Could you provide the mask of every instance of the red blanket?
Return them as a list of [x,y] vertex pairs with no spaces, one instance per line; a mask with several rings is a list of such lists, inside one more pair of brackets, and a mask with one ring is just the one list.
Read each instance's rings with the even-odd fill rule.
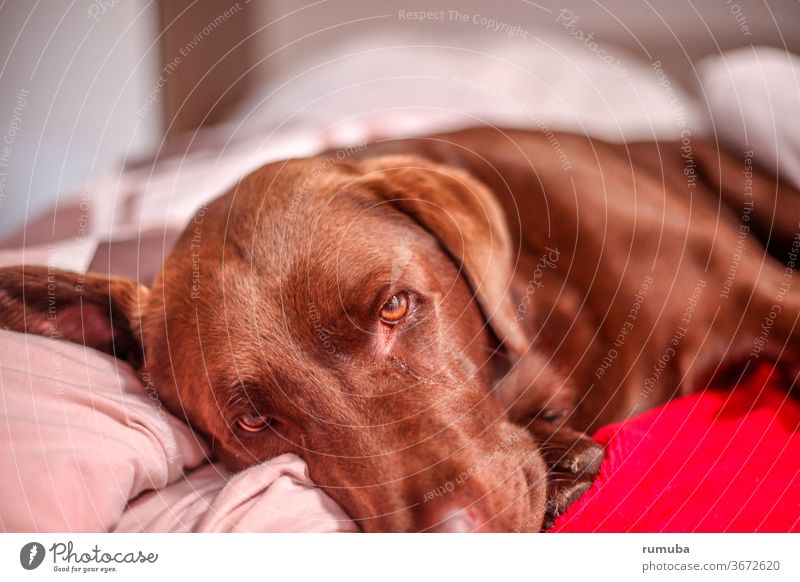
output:
[[626,422],[607,426],[598,431],[595,438],[606,446],[606,458],[594,486],[558,520],[551,531],[572,532],[779,532],[800,531],[800,403],[787,393],[778,375],[768,365],[761,365],[733,390],[711,390],[689,397],[683,397]]

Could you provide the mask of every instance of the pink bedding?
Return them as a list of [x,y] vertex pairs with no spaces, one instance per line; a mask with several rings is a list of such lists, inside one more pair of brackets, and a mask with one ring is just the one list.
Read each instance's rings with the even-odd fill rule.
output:
[[0,530],[8,532],[33,531],[352,531],[354,526],[328,496],[308,481],[305,463],[295,455],[285,455],[231,477],[218,466],[207,464],[207,447],[188,426],[163,410],[153,390],[141,384],[128,365],[95,350],[36,336],[0,331],[0,475]]

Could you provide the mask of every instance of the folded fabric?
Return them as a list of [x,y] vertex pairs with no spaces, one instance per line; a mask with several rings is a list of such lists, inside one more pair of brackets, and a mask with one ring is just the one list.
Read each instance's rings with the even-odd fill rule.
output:
[[207,465],[208,447],[188,426],[162,408],[154,387],[143,384],[127,364],[92,349],[42,337],[0,330],[0,475],[0,531],[160,531],[352,531],[356,528],[343,512],[325,493],[310,482],[304,461],[293,455],[285,455],[231,476],[218,465]]
[[309,480],[305,463],[297,455],[286,454],[231,476],[219,465],[207,465],[193,471],[183,479],[157,491],[147,493],[131,503],[116,527],[116,531],[135,532],[321,532],[356,531],[355,525],[337,504]]
[[5,531],[103,531],[115,525],[130,499],[149,489],[161,488],[181,477],[184,469],[199,466],[206,458],[206,447],[187,426],[163,410],[152,387],[144,386],[127,364],[91,349],[42,337],[0,330],[0,474],[0,528]]
[[731,390],[713,390],[676,400],[623,423],[603,427],[594,437],[608,448],[599,477],[591,489],[557,521],[553,532],[795,532],[800,528],[800,402],[786,391],[785,383],[770,365],[763,364]]

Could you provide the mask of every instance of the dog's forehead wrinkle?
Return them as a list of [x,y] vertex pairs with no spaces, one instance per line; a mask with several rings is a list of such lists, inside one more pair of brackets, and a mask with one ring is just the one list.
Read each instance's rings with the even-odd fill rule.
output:
[[[336,281],[336,276],[347,276],[351,271],[377,264],[392,262],[395,246],[391,244],[390,233],[386,228],[379,232],[376,225],[369,219],[353,221],[347,212],[341,218],[332,212],[324,218],[316,218],[312,221],[299,217],[293,217],[278,229],[270,229],[257,235],[257,244],[249,240],[244,244],[241,237],[231,237],[230,247],[237,249],[237,261],[228,261],[233,269],[250,270],[255,277],[263,277],[263,282],[277,281],[284,285],[316,286],[320,278]],[[404,248],[400,266],[409,261],[412,253]]]
[[[232,254],[267,276],[284,278],[289,271],[298,272],[293,281],[306,286],[321,279],[336,281],[337,275],[347,284],[349,279],[370,279],[369,265],[387,263],[389,281],[394,283],[416,256],[415,247],[423,239],[415,222],[388,204],[383,204],[373,192],[353,180],[347,169],[323,159],[314,161],[311,167],[290,162],[277,170],[246,180],[240,188],[251,196],[261,197],[258,213],[230,213],[234,217],[227,231]],[[305,281],[298,267],[307,267]],[[279,260],[268,259],[277,255]]]
[[402,278],[413,279],[416,271],[412,260],[403,261],[401,265],[394,263],[391,254],[369,246],[359,247],[358,257],[345,253],[340,255],[334,247],[320,248],[318,252],[296,254],[287,270],[280,279],[278,292],[282,303],[291,314],[299,317],[295,320],[312,323],[316,326],[335,325],[347,321],[347,314],[373,304],[381,294],[395,287]]
[[[223,233],[228,244],[242,252],[243,257],[251,257],[251,250],[261,242],[276,243],[286,225],[291,223],[291,219],[302,215],[309,210],[308,198],[317,188],[317,175],[300,160],[290,160],[282,163],[269,164],[253,172],[241,180],[228,194],[212,204],[212,208],[218,205],[217,211],[205,214],[203,228],[213,227]],[[279,216],[283,220],[274,220]]]
[[258,204],[249,208],[259,208],[262,220],[265,214],[281,213],[286,218],[301,217],[312,218],[325,211],[352,200],[354,193],[346,190],[352,181],[344,165],[334,163],[328,158],[310,158],[303,160],[293,160],[278,166],[274,164],[263,168],[260,175],[253,176],[253,182],[247,186],[248,203],[252,204],[254,198]]

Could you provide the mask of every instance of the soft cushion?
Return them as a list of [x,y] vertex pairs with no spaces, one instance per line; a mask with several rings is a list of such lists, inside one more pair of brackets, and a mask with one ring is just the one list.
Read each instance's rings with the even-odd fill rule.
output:
[[305,462],[293,455],[285,455],[233,476],[220,467],[208,464],[208,447],[188,426],[164,410],[153,387],[142,383],[127,364],[92,349],[42,337],[0,330],[0,531],[303,531],[353,531],[355,526],[332,500],[309,481]]
[[199,466],[205,457],[205,447],[188,427],[164,411],[153,391],[146,388],[127,365],[94,350],[37,336],[0,331],[0,471],[0,525],[4,531],[101,531],[114,526],[130,500],[146,490],[163,487],[181,477],[183,469]]
[[355,525],[335,502],[310,481],[305,463],[296,455],[286,454],[231,476],[220,465],[205,465],[165,488],[142,495],[130,505],[115,529],[126,532],[322,532],[357,531]]

